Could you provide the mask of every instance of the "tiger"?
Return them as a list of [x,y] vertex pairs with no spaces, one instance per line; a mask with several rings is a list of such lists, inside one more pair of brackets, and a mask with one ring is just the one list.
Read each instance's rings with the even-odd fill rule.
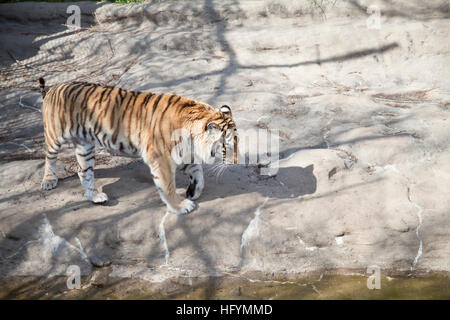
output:
[[[222,161],[226,162],[228,150],[233,150],[235,164],[237,151],[237,129],[232,117],[231,108],[225,105],[217,109],[211,105],[169,93],[155,93],[126,90],[118,87],[84,82],[66,82],[54,85],[47,92],[44,79],[39,77],[39,85],[43,100],[42,111],[45,145],[45,157],[44,176],[40,187],[45,190],[50,190],[56,187],[58,182],[56,167],[57,155],[63,144],[68,142],[74,145],[76,158],[79,165],[78,175],[87,199],[96,204],[105,204],[108,200],[108,195],[96,189],[94,181],[95,146],[99,145],[112,152],[127,156],[141,158],[149,168],[160,197],[169,211],[178,214],[187,214],[196,208],[195,200],[199,198],[204,188],[204,180],[202,163],[212,163],[222,151]],[[177,194],[175,178],[177,169],[190,176],[185,198]],[[184,130],[188,138],[175,134],[177,130]],[[190,152],[183,153],[187,144],[191,146]]]

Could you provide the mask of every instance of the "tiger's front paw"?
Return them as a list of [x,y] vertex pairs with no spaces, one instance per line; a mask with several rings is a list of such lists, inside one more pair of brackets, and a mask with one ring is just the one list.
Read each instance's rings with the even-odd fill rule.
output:
[[173,210],[174,212],[175,213],[181,215],[186,214],[194,210],[196,206],[194,202],[188,199],[183,199],[185,200],[182,200],[177,209]]
[[188,199],[195,200],[199,198],[202,192],[203,188],[203,181],[201,181],[197,182],[195,179],[194,181],[190,183],[186,191],[186,196]]
[[108,197],[105,193],[101,192],[95,192],[92,197],[91,201],[96,204],[103,204],[107,202],[108,201]]
[[56,188],[58,180],[53,178],[51,179],[44,179],[41,184],[42,189],[45,190],[50,190]]

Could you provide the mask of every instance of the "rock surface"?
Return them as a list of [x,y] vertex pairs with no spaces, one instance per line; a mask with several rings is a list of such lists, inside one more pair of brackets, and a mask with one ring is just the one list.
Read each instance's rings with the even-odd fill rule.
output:
[[[155,282],[196,277],[257,274],[261,277],[295,278],[310,272],[333,272],[350,273],[375,264],[387,272],[403,274],[450,270],[450,26],[448,1],[356,1],[325,6],[323,13],[306,1],[184,1],[129,5],[80,3],[83,29],[71,29],[64,26],[66,4],[35,3],[0,4],[1,50],[0,135],[0,273],[1,277],[65,275],[69,265],[79,265],[83,274],[89,275],[94,267],[110,266],[110,277],[134,277]],[[173,92],[215,105],[229,104],[239,128],[280,130],[280,160],[270,164],[279,171],[272,177],[261,175],[257,166],[232,166],[219,178],[209,171],[204,192],[195,211],[185,217],[167,213],[152,182],[149,171],[142,162],[107,155],[102,149],[97,151],[96,183],[112,200],[105,206],[94,206],[83,197],[72,149],[68,148],[60,155],[58,188],[49,192],[40,189],[43,167],[43,140],[39,93],[35,80],[42,75],[50,86],[64,80],[83,80],[154,92]],[[368,29],[366,7],[375,4],[381,9],[380,29]],[[179,176],[178,187],[186,187],[186,178]]]

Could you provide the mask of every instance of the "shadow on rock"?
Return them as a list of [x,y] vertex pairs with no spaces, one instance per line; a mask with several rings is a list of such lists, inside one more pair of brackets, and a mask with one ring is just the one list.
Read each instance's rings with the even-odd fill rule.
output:
[[313,173],[314,167],[312,164],[304,168],[295,166],[293,167],[281,167],[273,176],[264,175],[260,168],[253,166],[247,166],[238,165],[225,167],[225,171],[218,175],[208,168],[205,168],[205,189],[199,201],[205,201],[217,198],[223,198],[241,194],[257,192],[266,197],[283,199],[288,198],[293,198],[308,194],[312,194],[316,191],[317,185],[317,180]]
[[[312,164],[304,168],[296,166],[278,168],[278,171],[272,176],[264,175],[260,168],[256,166],[232,165],[223,166],[223,171],[218,170],[214,171],[214,166],[204,166],[205,188],[198,202],[208,201],[220,198],[225,198],[237,195],[253,193],[256,192],[266,197],[282,199],[291,198],[295,198],[303,195],[315,193],[317,186],[317,180],[314,174],[314,165]],[[148,188],[156,192],[149,169],[143,162],[135,162],[130,164],[111,168],[99,169],[95,171],[97,178],[111,178],[115,177],[120,178],[116,181],[105,185],[101,188],[113,201],[112,205],[120,202],[120,198],[125,197],[141,190]],[[188,178],[182,173],[177,171],[177,188],[187,188],[188,184]]]

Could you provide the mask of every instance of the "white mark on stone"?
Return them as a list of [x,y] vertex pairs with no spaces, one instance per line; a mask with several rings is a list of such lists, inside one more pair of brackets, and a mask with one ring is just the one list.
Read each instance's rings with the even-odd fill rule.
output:
[[164,224],[167,217],[170,214],[168,210],[162,219],[159,226],[159,234],[160,242],[162,245],[164,249],[165,253],[165,265],[168,265],[170,255],[170,251],[169,251],[165,234],[165,229]]
[[378,166],[379,165],[370,166],[374,168],[376,173],[379,173],[385,171],[392,171],[396,173],[400,173],[396,166],[394,165],[392,165],[388,164],[390,165]]
[[92,277],[89,281],[89,283],[83,286],[82,289],[86,289],[92,286],[92,284],[95,280],[97,275],[98,274],[94,272],[93,276]]
[[80,240],[76,237],[75,236],[75,240],[78,246],[79,251],[83,260],[86,262],[90,263],[90,262],[83,248]]
[[314,246],[308,247],[304,241],[298,236],[296,237],[298,238],[301,245],[304,246],[307,251],[311,251],[311,252],[315,251],[319,249],[324,249],[326,248],[321,248]]
[[13,254],[5,258],[9,259],[17,255],[24,248],[30,244],[35,243],[41,243],[44,247],[44,256],[49,257],[53,256],[57,254],[60,247],[64,245],[77,252],[80,253],[81,258],[87,263],[90,264],[90,262],[85,253],[78,238],[75,238],[78,244],[79,248],[76,247],[66,240],[65,239],[54,234],[52,227],[45,213],[44,216],[43,223],[40,225],[38,233],[39,235],[39,240],[32,240],[28,241],[23,245]]
[[31,109],[35,111],[41,112],[42,111],[38,108],[24,104],[22,101],[22,97],[23,99],[22,95],[19,100],[19,106],[23,108],[26,108]]
[[290,281],[269,280],[255,279],[245,277],[241,275],[236,275],[231,273],[225,272],[222,273],[229,276],[230,276],[234,278],[242,278],[250,282],[251,283],[263,283],[280,284],[284,285],[285,284],[290,284],[302,286],[306,286],[308,284],[300,284],[296,282]]
[[321,294],[320,291],[318,291],[314,284],[311,284],[312,289],[318,294],[320,295]]
[[419,246],[418,250],[411,267],[411,271],[413,271],[418,261],[422,254],[423,244],[423,242],[420,236],[419,231],[423,221],[422,214],[424,210],[421,206],[411,200],[411,189],[408,185],[408,199],[412,206],[417,209],[417,215],[419,223],[416,229],[416,236],[419,242]]
[[330,133],[331,129],[330,130],[329,125],[333,122],[334,118],[333,118],[328,121],[328,122],[322,130],[324,132],[322,137],[327,147],[327,149],[330,149],[331,146],[329,140],[328,142],[328,137]]
[[343,236],[338,236],[340,237],[335,237],[336,244],[339,246],[343,245],[344,243]]
[[[189,284],[191,287],[193,284],[192,277],[193,271],[190,269],[186,269],[175,267],[169,267],[168,265],[167,270],[174,271],[175,271],[180,274],[177,275],[180,277],[188,278]],[[166,265],[162,265],[165,266],[167,266],[167,262],[166,261]]]
[[305,242],[298,236],[296,237],[298,238],[301,245],[306,246]]
[[39,228],[40,241],[44,246],[44,251],[47,256],[53,256],[57,254],[60,247],[65,245],[70,248],[78,252],[83,260],[90,265],[90,262],[81,246],[80,242],[77,237],[76,239],[78,242],[79,248],[75,247],[69,242],[65,239],[59,236],[54,234],[52,227],[45,213],[42,225]]
[[327,147],[328,150],[330,148],[330,144],[327,139],[327,137],[329,136],[325,135],[323,137],[325,143]]
[[258,124],[259,122],[260,121],[264,118],[266,118],[271,117],[267,115],[263,115],[259,117],[256,121]]
[[268,201],[269,197],[266,197],[266,198],[262,204],[256,208],[255,212],[254,217],[250,222],[248,226],[244,232],[243,233],[241,239],[241,245],[240,250],[242,254],[243,249],[248,246],[250,239],[259,234],[259,217],[262,209]]
[[422,254],[423,244],[423,242],[419,234],[419,230],[422,224],[422,218],[423,208],[415,203],[412,203],[412,204],[417,210],[417,214],[419,222],[419,223],[416,229],[416,236],[419,241],[419,246],[418,251],[414,259],[413,266],[412,264],[411,271],[412,271],[416,265],[419,259]]
[[31,149],[24,144],[22,144],[11,142],[7,142],[7,144],[10,144],[25,148],[26,149],[29,151],[33,151]]
[[320,282],[321,281],[323,277],[323,273],[321,274],[320,274],[319,278],[313,282],[308,284],[311,285],[312,289],[318,294],[321,295],[321,292],[315,287],[314,283]]

